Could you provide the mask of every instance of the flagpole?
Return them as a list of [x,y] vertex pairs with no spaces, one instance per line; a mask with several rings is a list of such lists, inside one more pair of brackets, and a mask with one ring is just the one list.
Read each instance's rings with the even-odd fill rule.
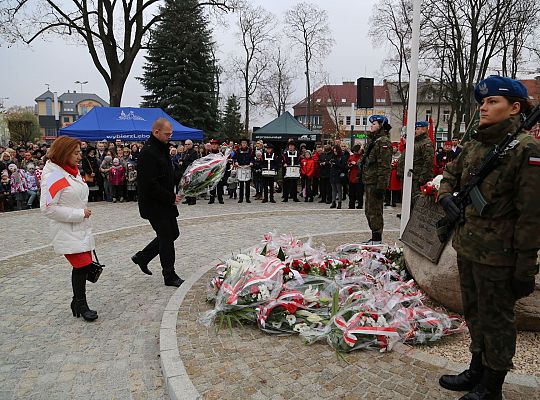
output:
[[400,236],[401,237],[410,217],[411,198],[412,188],[412,172],[414,152],[415,125],[416,119],[417,97],[418,75],[419,53],[420,21],[420,12],[422,0],[413,0],[412,42],[411,55],[411,63],[409,85],[407,124],[407,143],[405,153],[405,164],[404,169],[405,173],[404,180],[402,208],[401,213]]

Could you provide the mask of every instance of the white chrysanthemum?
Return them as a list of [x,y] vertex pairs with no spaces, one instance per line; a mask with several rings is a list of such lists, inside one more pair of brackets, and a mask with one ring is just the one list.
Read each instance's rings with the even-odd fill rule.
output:
[[287,323],[291,326],[295,324],[296,322],[296,317],[293,315],[287,315],[286,318]]
[[432,181],[432,183],[435,189],[438,191],[440,187],[441,181],[443,179],[443,175],[437,175]]
[[309,326],[305,323],[299,323],[294,326],[293,330],[297,332],[302,333],[310,330]]

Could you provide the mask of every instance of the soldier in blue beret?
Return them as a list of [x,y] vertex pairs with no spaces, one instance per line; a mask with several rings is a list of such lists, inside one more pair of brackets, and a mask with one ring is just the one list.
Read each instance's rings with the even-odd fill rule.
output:
[[415,124],[415,128],[428,128],[428,122],[426,121],[417,121]]
[[526,132],[518,132],[522,116],[530,113],[532,107],[528,100],[527,90],[520,82],[506,77],[491,76],[478,83],[474,92],[476,100],[480,103],[480,121],[478,129],[472,140],[466,143],[458,157],[445,167],[439,193],[439,200],[448,218],[455,221],[461,214],[451,195],[468,181],[472,171],[479,166],[488,153],[509,134],[517,133],[516,139],[506,147],[503,156],[478,187],[487,204],[480,212],[473,204],[466,205],[464,211],[464,223],[457,226],[454,233],[452,245],[456,249],[464,316],[468,326],[471,339],[470,349],[472,356],[469,368],[458,375],[443,375],[438,382],[446,389],[457,391],[470,391],[461,400],[477,400],[502,399],[502,388],[507,372],[511,369],[516,346],[515,302],[531,294],[535,291],[535,278],[539,271],[537,256],[540,245],[538,230],[540,223],[540,142]]

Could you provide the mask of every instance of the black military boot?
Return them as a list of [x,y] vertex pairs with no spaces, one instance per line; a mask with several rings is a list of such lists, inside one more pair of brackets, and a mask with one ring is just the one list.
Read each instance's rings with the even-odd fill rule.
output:
[[459,400],[502,400],[502,388],[507,372],[505,371],[498,371],[485,367],[479,384],[470,392],[460,398]]
[[443,388],[454,391],[461,391],[472,390],[481,380],[484,368],[482,364],[482,353],[473,353],[469,368],[457,375],[444,375],[439,378],[439,383]]

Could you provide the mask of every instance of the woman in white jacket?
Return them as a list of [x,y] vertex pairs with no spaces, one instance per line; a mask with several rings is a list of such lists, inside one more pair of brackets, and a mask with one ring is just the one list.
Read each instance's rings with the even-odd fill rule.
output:
[[87,321],[93,321],[98,318],[97,312],[89,309],[86,299],[86,280],[88,272],[93,268],[91,252],[95,247],[90,218],[91,210],[87,208],[89,189],[79,173],[78,164],[81,159],[80,140],[60,135],[53,143],[48,153],[48,160],[42,173],[40,207],[43,214],[50,219],[50,231],[54,251],[58,254],[63,254],[73,267],[72,272],[72,284],[74,296],[71,305],[73,315],[77,317],[82,316]]

